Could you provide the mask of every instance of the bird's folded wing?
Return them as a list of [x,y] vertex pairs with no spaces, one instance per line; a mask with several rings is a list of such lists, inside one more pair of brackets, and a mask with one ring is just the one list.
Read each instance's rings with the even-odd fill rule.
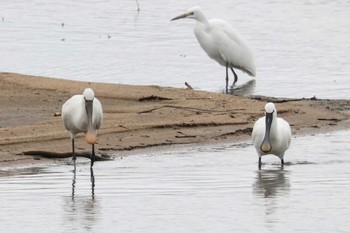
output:
[[218,49],[223,59],[228,62],[230,66],[240,69],[250,75],[255,76],[255,67],[253,59],[251,50],[249,48],[246,43],[232,27],[224,21],[220,21],[216,22],[214,21],[215,26],[211,33],[212,38],[215,42]]

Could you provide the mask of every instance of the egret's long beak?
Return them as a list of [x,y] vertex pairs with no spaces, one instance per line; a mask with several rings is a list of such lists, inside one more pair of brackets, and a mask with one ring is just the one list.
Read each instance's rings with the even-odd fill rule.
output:
[[260,147],[261,151],[263,151],[265,153],[271,152],[272,148],[270,141],[270,132],[271,126],[273,119],[273,112],[271,113],[266,113],[265,117],[266,123],[266,127],[265,136],[263,141]]
[[178,20],[179,19],[188,17],[188,16],[192,14],[190,13],[185,13],[183,14],[182,14],[172,19],[171,20],[171,21]]
[[90,144],[96,144],[97,138],[97,136],[96,129],[93,128],[92,121],[93,105],[93,101],[91,101],[85,100],[85,105],[88,121],[88,127],[85,138],[86,138],[86,141]]

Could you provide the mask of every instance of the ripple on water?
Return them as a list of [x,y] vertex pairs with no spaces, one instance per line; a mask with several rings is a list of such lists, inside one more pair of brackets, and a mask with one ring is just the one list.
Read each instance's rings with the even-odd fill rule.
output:
[[[103,232],[118,228],[121,232],[209,232],[245,231],[256,232],[294,232],[298,230],[305,232],[331,232],[349,229],[350,225],[347,219],[350,213],[350,208],[343,204],[349,202],[350,183],[349,160],[346,154],[350,146],[345,139],[350,136],[348,131],[317,136],[295,138],[286,154],[286,165],[282,169],[276,156],[266,156],[261,170],[258,170],[256,153],[252,145],[234,145],[230,144],[200,147],[187,147],[181,150],[131,156],[118,160],[96,163],[94,167],[95,186],[93,187],[89,165],[85,163],[78,163],[73,199],[72,194],[73,174],[71,165],[62,165],[24,171],[20,174],[0,177],[0,213],[1,225],[10,232],[17,232],[25,229],[29,232],[44,232],[49,228],[54,232],[80,232],[82,228],[86,231]],[[344,153],[331,153],[337,148],[344,148]],[[337,218],[324,217],[335,214]],[[37,219],[45,219],[39,225]]]

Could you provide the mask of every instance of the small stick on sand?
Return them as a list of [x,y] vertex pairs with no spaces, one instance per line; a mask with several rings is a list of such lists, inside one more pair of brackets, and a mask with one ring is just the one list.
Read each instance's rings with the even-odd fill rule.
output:
[[187,86],[187,89],[189,89],[193,90],[192,86],[186,82],[185,81],[185,85]]

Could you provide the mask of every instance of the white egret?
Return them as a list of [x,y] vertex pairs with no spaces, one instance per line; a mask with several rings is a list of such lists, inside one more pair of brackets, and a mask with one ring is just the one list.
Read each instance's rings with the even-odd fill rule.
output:
[[74,168],[76,158],[75,151],[74,140],[77,134],[82,132],[86,134],[85,138],[88,143],[92,145],[91,164],[91,168],[93,165],[95,160],[95,156],[94,145],[97,140],[97,131],[100,127],[102,123],[103,119],[103,113],[102,106],[100,102],[95,96],[93,90],[90,88],[86,88],[82,95],[74,95],[63,104],[62,109],[62,118],[65,128],[69,131],[72,142],[72,149],[74,164]]
[[267,103],[265,106],[265,117],[260,118],[255,122],[252,133],[252,138],[253,144],[259,156],[259,168],[261,168],[261,156],[268,154],[272,154],[277,156],[280,158],[282,167],[284,164],[284,157],[285,151],[289,148],[291,140],[291,129],[289,123],[283,119],[277,117],[277,111],[275,105],[272,103]]
[[238,77],[233,68],[241,70],[251,76],[256,76],[256,71],[253,56],[251,51],[244,39],[238,34],[230,24],[223,20],[219,19],[207,19],[205,15],[202,12],[199,6],[190,8],[187,12],[170,20],[177,20],[183,18],[189,18],[194,19],[198,22],[194,29],[194,33],[202,49],[206,52],[208,56],[216,61],[221,65],[226,67],[226,94],[228,91],[228,68],[230,68],[234,76],[233,86],[237,81]]

